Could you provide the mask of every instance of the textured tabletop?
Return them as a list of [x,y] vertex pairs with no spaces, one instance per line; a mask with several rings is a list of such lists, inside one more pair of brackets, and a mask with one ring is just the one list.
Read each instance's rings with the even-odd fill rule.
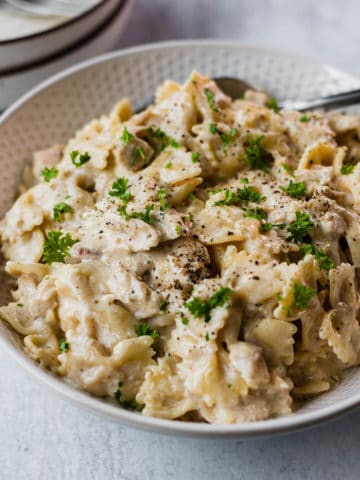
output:
[[[266,440],[236,441],[211,441],[166,437],[120,427],[66,403],[28,376],[0,351],[0,480],[113,480],[172,480],[215,480],[261,480],[303,480],[360,479],[360,412],[307,431]],[[360,60],[358,56],[360,36],[359,24],[360,4],[358,0],[250,0],[138,0],[128,26],[120,40],[118,47],[173,38],[229,38],[271,47],[278,47],[313,56],[360,76]]]

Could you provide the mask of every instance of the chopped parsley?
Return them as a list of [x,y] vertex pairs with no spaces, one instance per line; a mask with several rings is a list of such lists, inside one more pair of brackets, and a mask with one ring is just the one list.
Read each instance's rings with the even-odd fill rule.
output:
[[168,169],[172,168],[173,164],[170,160],[169,162],[164,166]]
[[60,202],[53,207],[53,219],[58,222],[60,222],[62,219],[62,215],[66,213],[73,213],[74,211],[72,207],[66,203],[64,202]]
[[83,165],[88,162],[91,158],[90,154],[87,152],[81,154],[79,151],[75,150],[70,153],[71,160],[73,164],[77,167],[79,167]]
[[185,325],[187,325],[189,323],[189,319],[187,317],[183,317],[182,319],[182,323]]
[[205,339],[207,341],[209,341],[210,340],[209,333],[210,332],[206,332]]
[[254,187],[250,186],[244,186],[243,188],[239,188],[235,191],[229,190],[225,190],[225,199],[214,202],[214,206],[219,206],[230,205],[241,206],[250,202],[259,202],[264,200],[264,198]]
[[219,133],[218,132],[218,128],[217,130],[216,124],[212,123],[210,123],[209,128],[209,132],[213,134]]
[[69,233],[65,234],[61,230],[57,231],[47,231],[47,239],[44,241],[42,261],[49,264],[57,262],[65,263],[65,258],[70,256],[69,249],[75,244],[80,241],[72,238]]
[[284,163],[283,162],[282,166],[284,169],[290,176],[295,177],[293,168],[288,164]]
[[243,209],[246,213],[245,212],[245,217],[251,218],[259,220],[264,220],[267,218],[267,214],[263,209],[259,208],[243,208]]
[[224,148],[225,148],[231,143],[233,138],[237,135],[238,131],[236,128],[231,128],[228,134],[224,132],[219,131],[215,123],[210,123],[209,125],[209,129],[210,133],[214,134],[218,133],[222,142],[224,143]]
[[24,306],[22,303],[17,303],[17,307],[21,307],[20,308]]
[[238,131],[237,129],[233,128],[231,128],[229,132],[229,134],[227,134],[223,132],[219,132],[219,135],[221,139],[224,144],[224,148],[225,147],[231,143],[232,139],[233,138],[237,135]]
[[58,174],[58,170],[54,167],[48,168],[49,167],[44,167],[40,172],[40,174],[44,179],[45,182],[49,182],[54,178],[56,178]]
[[207,88],[206,87],[204,91],[207,101],[208,105],[210,109],[211,110],[215,112],[219,111],[218,110],[215,104],[215,92]]
[[120,389],[123,385],[123,382],[119,382],[118,384],[118,388],[115,392],[114,394],[114,398],[117,400],[120,400],[122,394]]
[[272,155],[263,147],[262,142],[265,136],[261,135],[253,136],[250,134],[247,139],[244,154],[244,159],[246,163],[250,169],[257,169],[265,171],[269,169],[269,162]]
[[167,195],[167,191],[165,187],[161,187],[157,192],[160,205],[160,209],[163,211],[169,208],[171,208],[171,203],[170,203],[166,201]]
[[123,382],[119,382],[118,387],[119,388],[115,391],[114,396],[115,400],[117,400],[122,408],[130,410],[138,411],[142,411],[144,407],[144,405],[139,404],[135,399],[131,400],[121,400],[122,394],[121,390],[120,390],[123,385]]
[[195,163],[199,161],[200,153],[196,152],[193,152],[191,156],[192,162]]
[[154,138],[158,139],[159,140],[161,145],[157,153],[161,153],[166,147],[170,146],[174,148],[178,148],[180,145],[177,141],[177,140],[171,137],[167,136],[165,132],[159,127],[155,130],[153,130],[155,129],[151,126],[147,128],[147,132]]
[[126,205],[122,205],[118,210],[121,216],[128,220],[132,218],[138,218],[143,221],[149,224],[155,224],[155,220],[152,216],[151,213],[154,209],[154,205],[147,205],[145,211],[146,212],[134,212],[130,214],[127,213],[126,209]]
[[301,116],[299,120],[301,120],[299,121],[305,123],[309,121],[309,118],[307,114],[303,114],[305,115]]
[[311,299],[315,296],[316,292],[311,288],[299,283],[295,283],[293,292],[294,298],[292,306],[294,308],[299,308],[303,309],[306,308]]
[[315,225],[310,216],[306,213],[305,213],[298,210],[295,212],[296,216],[296,220],[292,222],[287,226],[287,230],[290,235],[287,238],[287,240],[292,241],[298,243],[302,242],[309,233],[310,231]]
[[144,406],[144,405],[140,404],[134,399],[132,400],[119,400],[120,406],[125,409],[130,410],[137,411],[141,412],[143,410]]
[[267,107],[273,110],[277,113],[280,111],[279,104],[278,106],[278,102],[275,98],[271,98],[266,104]]
[[350,164],[343,164],[340,169],[340,173],[344,175],[352,174],[354,170],[355,166],[356,165]]
[[65,353],[69,351],[70,349],[70,345],[66,340],[65,338],[59,340],[59,348],[61,352]]
[[165,311],[167,307],[169,302],[165,300],[161,302],[159,306],[160,311]]
[[133,152],[131,161],[131,165],[134,165],[139,158],[144,161],[146,160],[146,156],[144,151],[141,146],[136,146],[136,147]]
[[309,254],[314,255],[315,258],[319,265],[320,269],[327,270],[329,270],[335,267],[335,265],[333,261],[330,257],[325,254],[324,250],[318,247],[316,247],[310,244],[305,244],[300,247],[300,249],[304,254],[305,255]]
[[226,287],[222,287],[211,296],[209,300],[204,302],[197,297],[193,297],[189,302],[185,303],[185,307],[190,311],[195,318],[199,318],[203,317],[205,322],[208,323],[211,319],[211,310],[217,307],[224,306],[228,306],[230,298],[232,294],[232,290]]
[[280,189],[288,195],[294,198],[300,198],[305,197],[308,193],[306,184],[303,182],[293,182],[291,179],[287,187],[283,186],[280,186]]
[[159,334],[156,329],[153,329],[148,323],[144,323],[135,326],[135,333],[139,336],[150,336],[155,339],[155,338],[159,337]]
[[128,190],[128,179],[124,177],[120,177],[113,183],[110,192],[109,190],[109,195],[113,197],[117,197],[119,198],[126,204],[132,199],[132,195],[131,194]]
[[249,180],[245,177],[246,178],[241,178],[240,181],[240,183],[244,184],[248,184],[249,182]]
[[133,141],[134,137],[127,129],[126,126],[125,126],[121,136],[120,138],[124,146],[128,145],[129,143]]
[[282,228],[286,226],[285,224],[275,224],[266,222],[262,222],[260,225],[260,230],[263,234],[264,233],[271,231],[274,228]]
[[183,231],[182,226],[178,224],[177,224],[175,228],[176,229],[176,233],[180,236],[182,235]]

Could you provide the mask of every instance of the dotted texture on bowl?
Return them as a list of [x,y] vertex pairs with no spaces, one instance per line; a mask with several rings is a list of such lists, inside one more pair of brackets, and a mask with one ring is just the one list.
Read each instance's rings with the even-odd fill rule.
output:
[[[257,88],[267,91],[279,99],[293,99],[324,95],[359,87],[357,80],[330,67],[282,53],[260,49],[230,45],[205,45],[197,42],[193,45],[169,46],[149,48],[112,55],[69,75],[44,89],[33,96],[0,123],[0,161],[1,169],[0,218],[4,215],[13,202],[24,165],[31,160],[32,152],[56,143],[65,143],[76,130],[91,119],[109,111],[120,98],[125,96],[131,99],[135,107],[143,105],[153,94],[157,86],[167,79],[183,82],[194,69],[211,77],[222,76],[235,76],[243,79]],[[358,393],[360,386],[360,369],[354,369],[348,373],[343,381],[333,390],[307,402],[298,412],[306,413],[335,404]],[[5,324],[0,322],[0,335],[5,335],[20,349],[18,338]],[[0,292],[0,301],[3,305],[9,297],[9,288],[3,280],[3,288]]]

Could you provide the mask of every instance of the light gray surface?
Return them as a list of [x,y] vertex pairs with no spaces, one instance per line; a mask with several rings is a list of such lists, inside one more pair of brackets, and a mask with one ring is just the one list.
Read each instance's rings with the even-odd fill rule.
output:
[[[65,403],[30,378],[0,351],[0,479],[15,480],[99,480],[153,480],[177,480],[248,479],[261,480],[284,479],[305,480],[358,479],[360,468],[360,413],[356,413],[321,427],[288,436],[265,440],[240,441],[210,441],[165,437],[122,428]],[[138,0],[125,34],[119,41],[119,46],[176,38],[214,37],[239,39],[247,43],[277,47],[315,56],[360,76],[360,62],[356,55],[360,38],[358,23],[360,4],[357,0],[317,0],[218,0]]]

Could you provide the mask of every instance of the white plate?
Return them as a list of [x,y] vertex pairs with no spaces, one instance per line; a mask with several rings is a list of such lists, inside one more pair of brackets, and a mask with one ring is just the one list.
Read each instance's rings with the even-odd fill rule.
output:
[[[136,105],[140,105],[153,94],[155,87],[168,78],[182,82],[194,68],[209,76],[237,76],[259,88],[265,89],[278,98],[294,98],[334,93],[338,91],[359,87],[360,82],[352,77],[335,69],[312,60],[277,51],[217,41],[187,41],[142,46],[113,53],[83,63],[54,77],[27,94],[5,113],[0,122],[0,162],[2,174],[2,182],[0,196],[0,217],[10,207],[22,169],[34,150],[67,140],[77,128],[96,116],[108,111],[121,96],[130,96]],[[151,418],[124,410],[73,388],[61,379],[42,369],[24,354],[14,332],[0,321],[0,345],[25,368],[61,395],[83,407],[109,417],[115,422],[158,432],[207,437],[248,437],[261,436],[303,428],[351,410],[360,404],[360,368],[349,371],[345,379],[333,390],[310,401],[292,415],[258,422],[226,426],[221,425],[197,424]],[[4,288],[0,300],[4,303],[6,294]]]
[[[77,16],[69,19],[42,31],[19,37],[0,41],[0,76],[13,70],[20,67],[31,66],[32,62],[47,59],[72,46],[79,42],[85,37],[93,32],[112,15],[121,0],[103,0],[87,9]],[[20,12],[17,17],[25,17]]]
[[42,62],[24,69],[19,69],[12,73],[0,75],[0,111],[4,109],[32,87],[48,77],[74,64],[99,54],[109,51],[114,48],[124,27],[133,4],[133,0],[123,0],[120,6],[108,20],[95,32],[91,36],[78,44],[64,53],[55,57],[48,61]]

